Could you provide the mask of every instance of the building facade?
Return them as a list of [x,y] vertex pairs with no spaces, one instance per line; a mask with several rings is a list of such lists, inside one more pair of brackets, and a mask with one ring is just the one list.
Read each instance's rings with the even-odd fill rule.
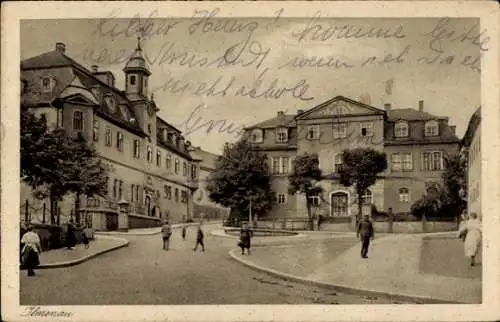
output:
[[192,154],[202,161],[199,165],[199,187],[195,192],[193,197],[194,209],[193,216],[194,220],[201,219],[202,215],[206,219],[225,219],[229,214],[229,209],[215,203],[210,200],[207,186],[210,175],[215,171],[216,163],[219,156],[204,150],[199,147],[192,147]]
[[[153,95],[149,93],[148,82],[151,73],[145,61],[140,42],[123,69],[125,76],[125,91],[116,87],[114,75],[108,71],[100,71],[96,65],[89,70],[66,55],[66,49],[64,43],[57,43],[55,50],[24,60],[21,64],[22,87],[21,102],[38,115],[44,114],[51,128],[63,127],[71,136],[81,133],[96,150],[108,170],[108,195],[104,198],[81,198],[81,215],[97,230],[112,230],[118,228],[118,204],[126,202],[128,206],[128,221],[125,228],[157,226],[163,217],[178,222],[193,215],[193,193],[198,188],[199,161],[190,154],[190,142],[185,139],[180,131],[157,115],[160,109],[156,104]],[[48,201],[33,198],[31,189],[22,184],[21,201],[29,200],[32,207],[39,210],[42,203]],[[60,204],[62,216],[67,220],[74,208],[74,196],[69,196]],[[32,220],[40,221],[40,216],[32,216]]]
[[316,183],[324,189],[321,196],[312,196],[314,214],[329,217],[347,217],[357,214],[357,197],[353,188],[341,185],[335,175],[342,168],[342,150],[360,147],[370,148],[387,153],[388,168],[362,198],[363,207],[362,211],[369,213],[373,205],[380,211],[387,211],[389,207],[396,213],[408,213],[412,203],[424,194],[426,181],[441,181],[440,176],[444,167],[444,156],[458,152],[459,140],[455,134],[455,127],[448,124],[448,118],[435,116],[425,112],[423,102],[419,101],[419,109],[393,109],[387,103],[382,110],[342,96],[338,96],[306,111],[300,110],[294,115],[288,115],[279,111],[275,117],[246,128],[246,134],[251,143],[268,155],[273,179],[272,186],[277,194],[277,204],[271,214],[276,217],[303,217],[306,213],[306,203],[303,195],[288,196],[288,176],[292,170],[292,162],[295,157],[306,153],[318,155],[321,171],[325,174],[331,174],[331,179]]
[[467,159],[467,197],[468,213],[475,213],[481,216],[481,108],[479,107],[473,114],[469,122],[466,132],[462,141],[462,151]]

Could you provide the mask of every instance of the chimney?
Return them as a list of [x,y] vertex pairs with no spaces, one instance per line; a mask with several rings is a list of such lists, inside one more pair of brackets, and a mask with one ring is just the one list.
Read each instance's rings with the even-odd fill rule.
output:
[[384,109],[387,111],[391,110],[391,104],[389,103],[385,103],[384,105]]
[[65,54],[65,44],[61,42],[57,42],[56,45],[56,51],[62,54]]
[[450,126],[450,128],[453,134],[456,134],[456,126]]
[[424,102],[423,100],[419,100],[419,112],[423,112],[424,110]]
[[98,71],[98,66],[97,65],[93,65],[92,64],[91,69],[93,73],[97,73]]
[[302,109],[298,109],[297,111],[297,115],[304,113],[304,110]]
[[283,117],[284,115],[284,111],[278,111],[277,114],[278,117]]

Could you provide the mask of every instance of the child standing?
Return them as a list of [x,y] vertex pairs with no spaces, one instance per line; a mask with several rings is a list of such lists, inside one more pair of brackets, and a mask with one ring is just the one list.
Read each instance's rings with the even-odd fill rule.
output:
[[90,240],[92,237],[92,229],[87,225],[83,230],[83,240],[84,248],[87,249],[89,248],[89,244]]

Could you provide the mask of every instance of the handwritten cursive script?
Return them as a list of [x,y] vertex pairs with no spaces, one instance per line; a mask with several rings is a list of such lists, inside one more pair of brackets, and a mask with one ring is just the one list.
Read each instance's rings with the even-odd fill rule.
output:
[[69,318],[73,316],[73,312],[64,311],[52,310],[42,309],[38,306],[30,306],[25,308],[21,316],[42,317],[64,317]]

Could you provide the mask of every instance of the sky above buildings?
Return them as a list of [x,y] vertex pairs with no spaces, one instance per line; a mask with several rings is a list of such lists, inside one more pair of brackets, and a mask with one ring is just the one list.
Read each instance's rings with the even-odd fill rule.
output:
[[318,16],[304,19],[219,19],[216,12],[198,12],[193,19],[136,19],[54,20],[25,21],[21,22],[21,60],[55,49],[55,42],[66,43],[66,54],[90,69],[90,65],[98,65],[100,70],[111,70],[115,75],[118,87],[124,89],[123,65],[137,46],[138,26],[142,26],[142,46],[152,74],[148,84],[160,109],[159,115],[184,132],[192,144],[214,153],[220,153],[225,142],[236,140],[241,128],[275,116],[279,110],[294,114],[299,109],[309,109],[337,95],[341,95],[381,108],[387,103],[391,103],[393,108],[418,108],[418,100],[424,100],[425,111],[440,116],[448,116],[459,137],[465,132],[469,118],[480,103],[480,69],[479,57],[488,51],[488,35],[480,31],[477,19],[432,19],[428,18],[382,19],[326,19]]

